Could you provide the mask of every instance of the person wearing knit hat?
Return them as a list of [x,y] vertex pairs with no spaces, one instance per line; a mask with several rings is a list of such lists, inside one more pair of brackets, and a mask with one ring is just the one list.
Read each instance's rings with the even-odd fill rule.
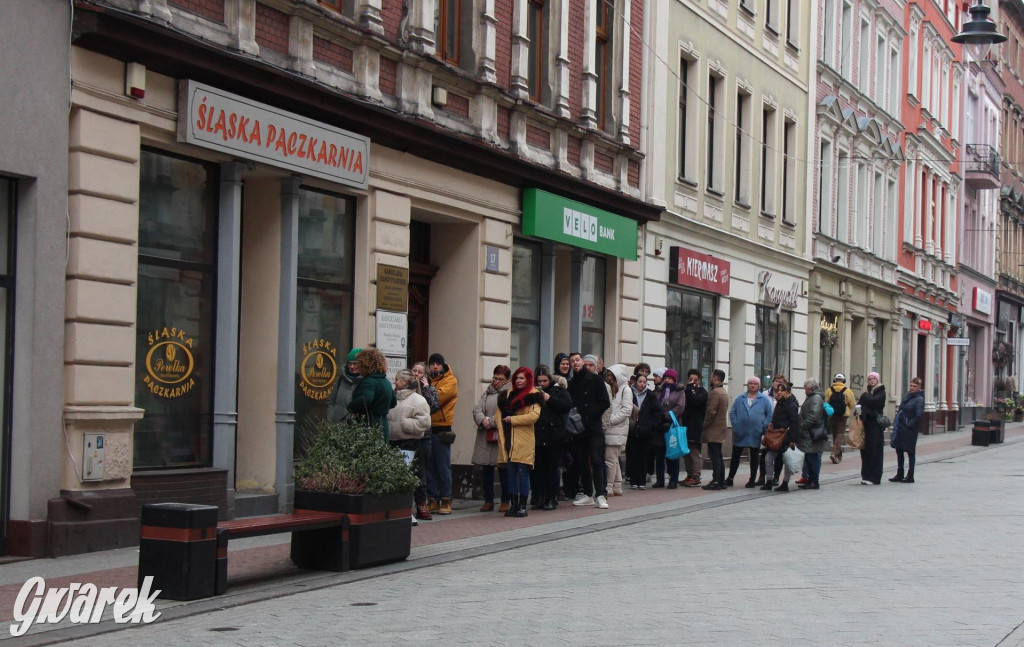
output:
[[334,387],[327,401],[327,416],[329,420],[340,421],[346,420],[349,416],[348,404],[357,385],[364,377],[357,372],[356,358],[363,349],[354,347],[347,356],[346,363],[337,376]]
[[[566,496],[573,499],[574,506],[596,505],[599,509],[608,509],[605,461],[605,440],[602,421],[603,412],[611,406],[609,391],[603,379],[585,367],[585,358],[577,351],[570,355],[574,373],[568,387],[571,398],[583,421],[584,432],[571,440],[569,448],[574,460],[565,473],[564,488]],[[590,359],[596,367],[598,357],[589,354]]]
[[451,445],[455,440],[455,433],[452,429],[455,408],[458,397],[458,382],[451,368],[440,353],[429,354],[427,365],[430,377],[430,383],[436,390],[439,401],[440,409],[431,414],[431,448],[427,476],[428,511],[444,515],[451,514],[452,477],[451,472]]
[[832,447],[830,459],[835,465],[842,461],[842,449],[848,421],[854,411],[856,400],[851,389],[846,386],[846,375],[838,371],[834,376],[832,386],[825,390],[824,397],[825,401],[831,405],[834,411],[833,415],[827,419],[826,424],[832,431]]
[[654,370],[651,376],[651,380],[649,384],[649,388],[653,390],[661,386],[665,374],[669,369],[666,367],[661,367]]
[[870,372],[867,377],[865,389],[858,401],[860,408],[859,414],[864,427],[864,446],[860,449],[861,459],[861,483],[867,485],[877,485],[881,483],[883,472],[884,440],[885,427],[879,422],[879,418],[884,416],[884,409],[886,405],[886,391],[877,372]]
[[760,390],[761,384],[760,378],[751,375],[746,382],[747,389],[736,397],[728,413],[733,432],[733,449],[728,476],[719,488],[705,486],[706,489],[720,489],[732,486],[734,478],[739,468],[741,457],[745,449],[749,450],[750,458],[750,475],[745,487],[751,488],[755,487],[757,473],[760,463],[760,448],[762,436],[771,421],[773,413],[773,405],[768,395]]
[[[665,430],[673,421],[671,416],[674,415],[676,421],[682,421],[686,403],[685,392],[682,385],[678,384],[678,373],[673,369],[666,369],[663,374],[661,387],[655,392],[661,412],[661,420],[662,426]],[[663,433],[657,433],[652,439],[650,445],[654,461],[654,469],[656,480],[652,487],[657,488],[666,487],[665,475],[667,467],[668,477],[667,488],[674,489],[678,487],[680,464],[680,458],[670,459],[666,457],[666,441]]]

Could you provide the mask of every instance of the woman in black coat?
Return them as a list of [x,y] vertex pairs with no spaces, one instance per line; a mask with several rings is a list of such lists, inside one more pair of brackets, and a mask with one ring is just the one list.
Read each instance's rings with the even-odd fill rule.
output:
[[[778,476],[775,472],[775,459],[787,450],[790,446],[796,442],[796,432],[800,427],[799,405],[796,398],[791,392],[792,384],[784,381],[775,388],[776,403],[770,425],[773,429],[786,429],[786,435],[781,449],[776,451],[767,449],[764,462],[765,476],[765,482],[760,489],[768,492],[773,489],[773,484],[777,482]],[[787,469],[784,482],[785,488],[780,485],[781,491],[788,491],[789,474]]]
[[[910,383],[909,390],[901,402],[893,427],[893,436],[889,444],[897,451],[898,470],[896,476],[888,480],[891,482],[914,483],[914,471],[916,455],[916,445],[920,423],[923,417],[924,407],[923,379],[915,376]],[[908,471],[904,477],[904,453],[909,455]]]
[[632,387],[634,404],[639,410],[637,422],[629,428],[627,440],[627,475],[630,481],[631,489],[638,490],[646,489],[647,471],[647,459],[652,440],[655,436],[663,433],[662,412],[656,393],[647,389],[647,376],[639,375]]
[[564,416],[572,407],[572,401],[566,388],[564,378],[551,375],[550,369],[545,366],[538,366],[535,378],[535,384],[546,401],[542,404],[540,416],[534,426],[536,450],[535,465],[531,477],[531,486],[536,494],[536,501],[542,510],[554,510],[557,505],[557,498],[560,481],[560,459],[569,438],[564,422]]
[[862,467],[861,468],[862,484],[880,484],[883,475],[884,431],[878,421],[879,416],[883,415],[886,399],[885,387],[880,382],[880,377],[878,373],[870,372],[867,378],[867,388],[861,395],[858,402],[861,410],[860,415],[864,431],[864,447],[860,450]]

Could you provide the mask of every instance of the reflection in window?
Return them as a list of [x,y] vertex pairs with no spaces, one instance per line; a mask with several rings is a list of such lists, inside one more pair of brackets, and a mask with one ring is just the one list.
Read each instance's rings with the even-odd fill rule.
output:
[[355,220],[353,199],[319,192],[304,188],[299,191],[299,237],[296,318],[296,382],[295,405],[296,413],[295,456],[299,457],[302,443],[301,434],[305,420],[312,416],[325,418],[327,401],[352,344],[352,326]]
[[769,382],[775,374],[785,374],[789,378],[790,368],[790,346],[792,323],[792,313],[788,311],[781,311],[775,307],[757,306],[757,318],[755,336],[755,352],[754,363],[755,373],[764,383],[766,376]]
[[461,16],[462,10],[462,0],[438,0],[435,18],[436,51],[438,56],[444,60],[455,65],[460,65]]
[[527,0],[527,36],[529,40],[528,57],[528,72],[527,70],[529,96],[533,101],[542,102],[548,99],[547,94],[547,42],[546,36],[547,24],[547,3],[543,0]]
[[585,354],[594,354],[604,357],[605,297],[606,260],[602,257],[586,256],[583,263],[581,281],[582,332],[581,345],[581,352]]
[[136,426],[133,442],[135,469],[209,465],[211,460],[217,196],[218,177],[215,167],[150,151],[143,151],[140,165],[139,236],[136,360],[136,404],[146,412]]
[[513,245],[512,282],[512,311],[510,361],[513,367],[523,366],[534,367],[540,363],[539,350],[540,330],[541,284],[541,246],[518,240]]
[[669,289],[668,293],[666,331],[666,366],[679,372],[681,381],[685,372],[692,368],[699,369],[705,388],[710,382],[711,373],[714,368],[715,321],[716,301],[714,297],[686,290]]

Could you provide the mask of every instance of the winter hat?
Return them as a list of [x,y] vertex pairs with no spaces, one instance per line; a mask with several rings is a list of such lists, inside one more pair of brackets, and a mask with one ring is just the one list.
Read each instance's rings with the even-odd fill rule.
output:
[[662,367],[653,371],[653,375],[659,377],[659,378],[663,378],[666,373],[669,369],[666,367]]
[[844,374],[840,373],[836,373],[833,379],[834,382],[840,382],[845,383],[846,381],[846,377]]
[[427,363],[429,365],[434,364],[445,365],[445,358],[439,353],[434,353],[429,356]]
[[678,374],[676,370],[670,369],[666,369],[661,377],[664,379],[671,379],[678,382]]
[[879,373],[875,372],[871,372],[867,375],[867,379],[873,377],[880,381],[880,377]]
[[360,348],[353,348],[348,355],[346,362],[352,362],[356,361],[357,355],[364,349]]
[[748,384],[751,382],[756,382],[760,388],[761,383],[761,379],[756,376],[752,376],[747,379],[746,384]]
[[596,366],[600,363],[596,355],[588,354],[583,357],[584,362],[592,362]]

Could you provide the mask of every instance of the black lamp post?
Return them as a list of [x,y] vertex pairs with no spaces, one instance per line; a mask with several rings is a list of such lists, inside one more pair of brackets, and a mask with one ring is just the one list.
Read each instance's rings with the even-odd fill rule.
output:
[[964,24],[962,31],[952,38],[953,42],[965,45],[971,53],[973,60],[980,61],[986,58],[992,46],[1006,41],[1008,37],[998,32],[997,25],[988,19],[990,8],[983,4],[983,0],[979,1],[969,9],[971,20]]

